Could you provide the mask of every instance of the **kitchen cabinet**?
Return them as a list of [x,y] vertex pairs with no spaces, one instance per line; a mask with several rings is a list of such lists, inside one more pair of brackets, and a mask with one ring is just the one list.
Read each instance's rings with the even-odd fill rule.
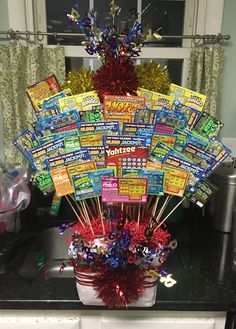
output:
[[59,328],[68,329],[80,329],[80,318],[75,317],[75,318],[66,317],[62,316],[55,317],[44,315],[46,316],[36,316],[29,314],[32,312],[29,312],[28,316],[1,316],[0,319],[0,328],[9,329],[42,329],[40,328],[47,329],[61,329]]
[[205,329],[225,329],[225,313],[217,312],[161,312],[139,311],[35,311],[0,311],[0,328],[9,329],[67,329],[147,329]]

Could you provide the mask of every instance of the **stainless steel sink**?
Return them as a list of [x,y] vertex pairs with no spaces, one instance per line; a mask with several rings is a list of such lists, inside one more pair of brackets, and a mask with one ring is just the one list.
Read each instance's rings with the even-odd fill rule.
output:
[[[56,228],[49,228],[42,231],[35,242],[27,255],[21,268],[19,272],[21,276],[31,278],[42,276],[42,272],[46,271],[47,278],[73,278],[74,276],[73,270],[72,266],[67,265],[62,273],[60,273],[60,269],[62,265],[63,261],[68,260],[68,243],[67,241],[72,232],[69,229],[64,232],[64,234],[60,234],[59,230]],[[37,258],[40,255],[45,256],[47,261],[44,267],[40,272],[37,262]]]

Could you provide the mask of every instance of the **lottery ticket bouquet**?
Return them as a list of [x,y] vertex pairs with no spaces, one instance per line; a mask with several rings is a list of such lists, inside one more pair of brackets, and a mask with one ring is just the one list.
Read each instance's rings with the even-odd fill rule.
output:
[[[111,1],[111,15],[113,19],[113,27],[107,27],[101,32],[96,25],[97,21],[96,13],[92,11],[84,17],[80,16],[76,7],[67,16],[82,29],[87,37],[86,49],[89,54],[97,53],[103,64],[94,75],[93,82],[94,90],[81,94],[72,95],[70,89],[62,90],[55,76],[51,76],[25,89],[32,104],[36,121],[32,124],[34,130],[26,129],[13,142],[29,162],[34,170],[32,180],[44,194],[54,193],[54,210],[60,203],[61,198],[65,197],[76,216],[76,220],[68,225],[63,225],[58,228],[62,234],[66,229],[71,231],[69,246],[69,260],[62,263],[61,272],[69,264],[73,266],[80,300],[87,305],[105,305],[110,308],[121,308],[129,306],[149,307],[155,303],[157,281],[170,288],[177,282],[163,265],[177,244],[168,233],[165,222],[186,198],[200,207],[204,205],[216,189],[207,178],[230,155],[230,150],[218,140],[217,136],[223,125],[204,111],[205,96],[177,85],[171,83],[167,94],[161,94],[141,87],[138,82],[134,64],[131,58],[138,55],[143,41],[142,28],[136,20],[123,36],[118,35],[115,22],[120,9]],[[179,200],[174,206],[170,206],[170,200],[174,197]]]

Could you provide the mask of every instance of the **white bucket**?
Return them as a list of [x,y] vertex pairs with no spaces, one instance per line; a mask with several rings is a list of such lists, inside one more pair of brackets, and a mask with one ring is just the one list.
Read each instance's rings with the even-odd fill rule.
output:
[[[81,284],[77,282],[76,281],[76,286],[80,301],[85,305],[89,305],[100,306],[105,305],[102,300],[97,298],[97,293],[93,287],[92,285]],[[145,288],[143,295],[139,297],[139,298],[136,302],[128,304],[128,308],[129,306],[136,307],[150,307],[155,304],[156,298],[157,286],[156,284],[153,286]],[[92,278],[94,274],[92,273],[86,273],[86,276]],[[151,282],[149,283],[156,281],[152,278],[148,278],[145,280]],[[79,274],[81,273],[82,275],[85,273],[79,272],[76,273]]]

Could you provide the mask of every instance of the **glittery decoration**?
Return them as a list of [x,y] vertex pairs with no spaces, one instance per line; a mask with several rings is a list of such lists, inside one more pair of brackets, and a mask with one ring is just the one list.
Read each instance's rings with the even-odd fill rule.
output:
[[[104,219],[104,234],[100,219],[101,218],[97,218],[92,221],[94,234],[90,231],[88,222],[82,227],[78,222],[71,228],[74,233],[70,241],[69,254],[71,260],[71,264],[74,268],[77,282],[78,284],[92,286],[97,293],[97,298],[102,300],[108,308],[114,308],[118,309],[126,307],[131,303],[136,302],[143,294],[145,289],[149,287],[154,287],[157,279],[162,279],[163,283],[169,273],[162,269],[162,265],[167,259],[173,247],[170,240],[170,235],[167,231],[164,225],[153,231],[149,238],[146,237],[145,231],[151,220],[151,214],[146,213],[138,225],[136,220],[132,220],[130,216],[122,211],[109,211]],[[168,284],[175,283],[168,278]]]
[[121,9],[116,5],[114,0],[110,0],[110,9],[109,14],[112,19],[112,25],[106,25],[102,31],[97,18],[97,13],[92,9],[82,16],[76,8],[72,8],[71,12],[66,13],[69,22],[75,24],[79,29],[83,31],[86,40],[82,42],[85,46],[85,49],[89,55],[97,54],[103,64],[111,57],[124,59],[138,56],[144,43],[145,38],[143,34],[142,26],[138,21],[136,16],[132,17],[136,20],[131,20],[124,31],[122,31],[122,35],[118,32],[117,19]]
[[151,91],[155,91],[163,94],[167,94],[170,84],[170,80],[168,71],[167,66],[163,67],[159,64],[153,61],[150,61],[136,66],[136,72],[138,80],[139,87],[144,88]]
[[111,0],[110,5],[110,11],[109,13],[113,20],[113,25],[115,25],[115,20],[119,14],[121,9],[116,5],[115,0]]
[[122,59],[110,57],[96,72],[93,78],[93,82],[94,88],[97,92],[102,103],[104,95],[136,95],[136,91],[138,87],[138,81],[136,76],[134,64],[133,64],[132,60],[128,59],[124,61]]
[[78,70],[75,69],[68,73],[68,74],[63,85],[63,89],[70,89],[73,95],[87,92],[93,90],[93,86],[92,79],[94,75],[93,71],[90,69],[81,68]]
[[115,213],[115,219],[112,223],[108,218],[104,223],[105,236],[103,233],[103,229],[99,218],[92,221],[94,234],[89,230],[89,224],[85,224],[83,228],[78,222],[71,228],[74,233],[71,240],[70,247],[71,252],[76,254],[77,266],[86,265],[97,271],[102,267],[107,268],[111,270],[136,266],[146,270],[149,269],[159,270],[160,265],[164,263],[172,249],[170,243],[170,234],[166,231],[164,226],[152,232],[151,237],[147,238],[145,232],[147,225],[147,219],[138,226],[136,220],[130,220],[121,212]]
[[136,302],[140,296],[144,293],[145,285],[145,278],[146,278],[144,270],[138,267],[132,267],[128,268],[122,268],[111,270],[102,267],[96,275],[93,281],[93,287],[97,292],[100,299],[110,308],[114,308],[118,309],[123,308],[127,308],[128,304]]

